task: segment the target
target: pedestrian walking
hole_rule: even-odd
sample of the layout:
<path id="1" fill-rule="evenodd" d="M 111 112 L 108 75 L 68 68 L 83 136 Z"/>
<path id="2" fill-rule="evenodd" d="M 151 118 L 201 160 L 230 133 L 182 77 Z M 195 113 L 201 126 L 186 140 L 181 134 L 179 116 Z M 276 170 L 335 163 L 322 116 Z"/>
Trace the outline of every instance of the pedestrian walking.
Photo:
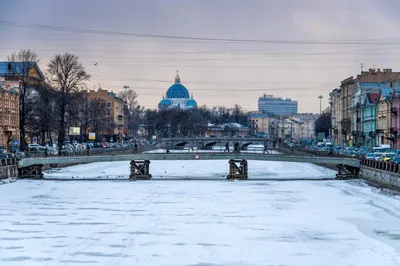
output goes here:
<path id="1" fill-rule="evenodd" d="M 229 146 L 229 142 L 227 142 L 225 146 L 225 148 L 224 152 L 228 152 L 229 154 L 230 151 Z"/>

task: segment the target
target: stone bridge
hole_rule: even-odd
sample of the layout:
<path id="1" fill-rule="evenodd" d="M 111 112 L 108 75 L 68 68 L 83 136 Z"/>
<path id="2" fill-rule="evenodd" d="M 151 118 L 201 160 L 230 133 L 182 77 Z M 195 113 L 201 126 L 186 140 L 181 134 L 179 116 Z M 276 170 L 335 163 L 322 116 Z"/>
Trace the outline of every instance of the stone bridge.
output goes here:
<path id="1" fill-rule="evenodd" d="M 44 165 L 71 164 L 77 164 L 99 162 L 122 161 L 131 161 L 131 169 L 136 168 L 143 168 L 147 169 L 143 175 L 149 175 L 148 171 L 148 165 L 150 161 L 155 160 L 228 160 L 232 166 L 232 171 L 235 171 L 233 164 L 238 161 L 247 170 L 247 160 L 270 161 L 292 162 L 299 163 L 311 163 L 329 165 L 336 165 L 339 169 L 339 173 L 338 177 L 344 177 L 349 176 L 353 177 L 357 175 L 360 165 L 359 159 L 327 157 L 305 156 L 293 156 L 283 155 L 261 154 L 237 153 L 171 153 L 167 154 L 163 153 L 139 153 L 137 154 L 109 155 L 95 156 L 61 157 L 27 158 L 21 159 L 18 163 L 19 173 L 20 177 L 38 178 L 42 177 L 42 169 Z M 141 162 L 141 164 L 136 164 L 136 162 Z"/>
<path id="2" fill-rule="evenodd" d="M 198 137 L 196 138 L 165 138 L 161 139 L 161 144 L 163 148 L 168 146 L 178 148 L 182 148 L 186 146 L 191 148 L 196 147 L 199 149 L 212 149 L 213 146 L 225 146 L 227 142 L 232 146 L 238 144 L 241 150 L 246 150 L 250 144 L 251 145 L 258 144 L 266 146 L 271 150 L 273 145 L 273 140 L 266 138 L 244 137 Z"/>

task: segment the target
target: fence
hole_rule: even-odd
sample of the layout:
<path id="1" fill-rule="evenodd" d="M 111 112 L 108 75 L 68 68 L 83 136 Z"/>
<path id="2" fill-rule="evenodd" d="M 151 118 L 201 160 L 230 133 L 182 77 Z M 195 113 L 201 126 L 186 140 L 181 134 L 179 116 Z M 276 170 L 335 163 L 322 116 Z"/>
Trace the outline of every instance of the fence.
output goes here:
<path id="1" fill-rule="evenodd" d="M 45 151 L 40 151 L 30 152 L 26 154 L 26 157 L 45 157 L 68 156 L 81 156 L 102 155 L 106 154 L 108 155 L 112 155 L 128 153 L 133 153 L 140 152 L 152 149 L 154 147 L 145 145 L 147 146 L 139 146 L 137 150 L 136 150 L 132 147 L 109 148 L 94 148 L 87 150 L 81 150 L 69 151 L 65 150 L 59 151 L 55 154 L 53 150 L 47 150 L 47 155 Z"/>
<path id="2" fill-rule="evenodd" d="M 397 164 L 393 162 L 387 162 L 368 159 L 363 158 L 361 161 L 361 165 L 364 166 L 381 170 L 394 173 L 400 173 L 400 166 Z"/>
<path id="3" fill-rule="evenodd" d="M 0 159 L 0 167 L 3 166 L 9 166 L 16 165 L 17 163 L 17 159 L 15 158 L 8 158 L 6 159 Z"/>

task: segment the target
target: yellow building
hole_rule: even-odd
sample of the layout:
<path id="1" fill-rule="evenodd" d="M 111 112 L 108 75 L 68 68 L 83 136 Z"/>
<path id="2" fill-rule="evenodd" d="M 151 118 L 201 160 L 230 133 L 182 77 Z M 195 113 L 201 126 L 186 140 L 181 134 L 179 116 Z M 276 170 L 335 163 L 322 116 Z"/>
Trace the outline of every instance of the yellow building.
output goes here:
<path id="1" fill-rule="evenodd" d="M 11 145 L 12 141 L 19 141 L 20 137 L 19 130 L 19 81 L 5 81 L 4 78 L 0 78 L 0 148 L 9 149 Z"/>
<path id="2" fill-rule="evenodd" d="M 377 103 L 376 112 L 377 116 L 376 117 L 376 145 L 388 144 L 392 144 L 390 140 L 390 135 L 391 105 L 390 101 L 393 93 L 393 88 L 386 88 L 385 89 L 381 89 L 381 93 L 379 102 Z"/>
<path id="3" fill-rule="evenodd" d="M 105 101 L 106 105 L 106 110 L 104 110 L 106 114 L 106 119 L 108 128 L 106 133 L 111 136 L 112 134 L 118 138 L 122 138 L 124 134 L 124 129 L 126 128 L 124 116 L 124 101 L 116 96 L 114 92 L 106 90 L 99 88 L 98 91 L 91 90 L 88 93 L 89 98 L 94 99 L 100 99 Z M 116 139 L 113 140 L 116 141 Z"/>

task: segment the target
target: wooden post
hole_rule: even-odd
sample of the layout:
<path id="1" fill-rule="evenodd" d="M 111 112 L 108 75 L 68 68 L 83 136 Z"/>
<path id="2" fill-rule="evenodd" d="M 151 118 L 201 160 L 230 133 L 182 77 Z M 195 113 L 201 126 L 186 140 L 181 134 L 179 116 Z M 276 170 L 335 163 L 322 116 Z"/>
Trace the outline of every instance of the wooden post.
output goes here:
<path id="1" fill-rule="evenodd" d="M 228 180 L 232 180 L 236 179 L 240 180 L 244 180 L 248 179 L 248 164 L 246 160 L 236 160 L 232 159 L 230 160 L 229 161 L 229 174 L 227 177 Z"/>
<path id="2" fill-rule="evenodd" d="M 42 171 L 43 165 L 32 165 L 32 166 L 21 168 L 18 169 L 18 172 L 19 178 L 30 178 L 39 179 L 43 178 L 43 174 Z"/>
<path id="3" fill-rule="evenodd" d="M 147 180 L 151 179 L 152 175 L 149 172 L 149 168 L 150 160 L 138 161 L 133 160 L 130 164 L 131 172 L 129 180 Z"/>

